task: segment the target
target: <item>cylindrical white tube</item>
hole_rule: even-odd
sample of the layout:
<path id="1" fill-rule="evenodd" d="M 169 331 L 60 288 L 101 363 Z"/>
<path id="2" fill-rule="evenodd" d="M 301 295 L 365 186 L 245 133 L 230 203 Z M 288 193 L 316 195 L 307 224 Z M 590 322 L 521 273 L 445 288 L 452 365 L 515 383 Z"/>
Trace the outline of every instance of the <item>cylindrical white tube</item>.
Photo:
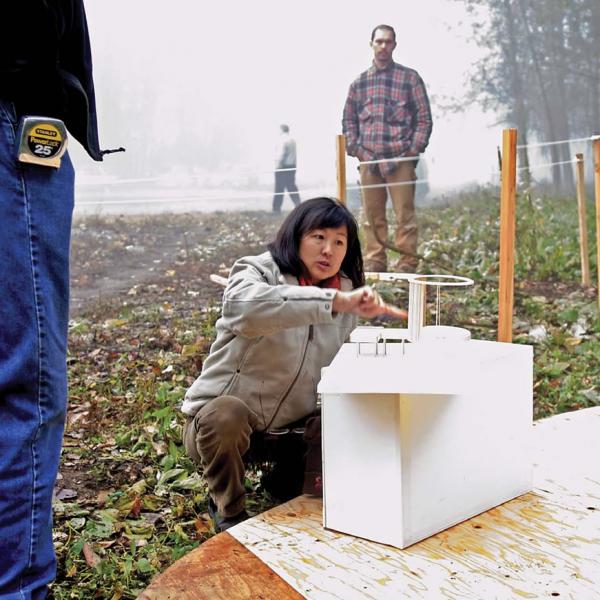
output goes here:
<path id="1" fill-rule="evenodd" d="M 410 280 L 409 287 L 408 329 L 408 336 L 411 342 L 417 342 L 419 338 L 421 329 L 424 324 L 425 318 L 425 309 L 426 289 L 424 285 L 419 285 Z"/>

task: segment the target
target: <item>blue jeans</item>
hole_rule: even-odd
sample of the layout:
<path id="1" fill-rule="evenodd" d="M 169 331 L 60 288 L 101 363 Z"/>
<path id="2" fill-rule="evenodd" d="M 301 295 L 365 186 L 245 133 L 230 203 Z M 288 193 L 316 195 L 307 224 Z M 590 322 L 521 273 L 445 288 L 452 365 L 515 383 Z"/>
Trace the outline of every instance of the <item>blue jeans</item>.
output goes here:
<path id="1" fill-rule="evenodd" d="M 16 162 L 14 149 L 17 120 L 13 105 L 0 99 L 0 600 L 20 600 L 46 598 L 48 584 L 56 575 L 56 563 L 52 540 L 52 492 L 58 469 L 67 402 L 66 356 L 68 313 L 70 233 L 74 191 L 74 171 L 68 155 L 64 156 L 60 169 Z"/>

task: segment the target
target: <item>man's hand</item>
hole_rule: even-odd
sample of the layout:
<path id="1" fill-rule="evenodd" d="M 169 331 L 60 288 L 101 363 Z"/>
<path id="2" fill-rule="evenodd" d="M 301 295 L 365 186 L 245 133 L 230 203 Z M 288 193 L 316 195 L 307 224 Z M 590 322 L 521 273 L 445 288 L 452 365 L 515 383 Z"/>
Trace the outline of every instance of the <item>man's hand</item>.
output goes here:
<path id="1" fill-rule="evenodd" d="M 385 315 L 394 318 L 406 320 L 408 316 L 406 311 L 385 303 L 378 293 L 372 287 L 366 286 L 354 290 L 350 292 L 337 291 L 333 303 L 333 312 L 346 312 L 354 314 L 362 318 L 370 319 L 378 316 Z"/>
<path id="2" fill-rule="evenodd" d="M 357 145 L 355 155 L 359 160 L 361 162 L 367 162 L 375 159 L 375 155 L 367 150 L 363 147 Z"/>

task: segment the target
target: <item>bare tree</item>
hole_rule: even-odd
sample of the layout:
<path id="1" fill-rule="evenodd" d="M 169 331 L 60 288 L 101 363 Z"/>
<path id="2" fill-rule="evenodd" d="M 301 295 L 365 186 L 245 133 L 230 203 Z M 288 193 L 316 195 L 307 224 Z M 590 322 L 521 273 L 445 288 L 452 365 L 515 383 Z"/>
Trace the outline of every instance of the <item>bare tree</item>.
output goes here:
<path id="1" fill-rule="evenodd" d="M 476 43 L 488 52 L 477 66 L 471 81 L 470 97 L 486 107 L 500 110 L 504 123 L 518 127 L 522 145 L 534 134 L 543 141 L 567 140 L 574 136 L 581 137 L 600 130 L 600 63 L 597 59 L 600 49 L 600 2 L 596 0 L 468 0 L 456 0 L 463 2 L 471 14 L 480 16 L 473 21 L 473 35 Z M 572 186 L 573 173 L 571 164 L 556 165 L 552 170 L 553 183 L 558 187 Z M 549 145 L 547 151 L 553 164 L 568 161 L 571 155 L 569 144 Z M 519 159 L 523 168 L 522 183 L 529 183 L 527 153 L 522 149 Z"/>

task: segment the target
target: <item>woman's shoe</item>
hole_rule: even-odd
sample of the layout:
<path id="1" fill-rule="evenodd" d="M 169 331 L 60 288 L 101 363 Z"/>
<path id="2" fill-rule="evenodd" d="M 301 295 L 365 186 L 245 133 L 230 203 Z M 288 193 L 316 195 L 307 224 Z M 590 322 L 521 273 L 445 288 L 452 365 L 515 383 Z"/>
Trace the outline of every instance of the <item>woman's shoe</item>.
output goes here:
<path id="1" fill-rule="evenodd" d="M 249 516 L 245 509 L 236 515 L 227 517 L 220 514 L 215 503 L 213 502 L 212 498 L 209 498 L 208 508 L 208 512 L 216 532 L 219 533 L 224 531 L 248 519 Z"/>

